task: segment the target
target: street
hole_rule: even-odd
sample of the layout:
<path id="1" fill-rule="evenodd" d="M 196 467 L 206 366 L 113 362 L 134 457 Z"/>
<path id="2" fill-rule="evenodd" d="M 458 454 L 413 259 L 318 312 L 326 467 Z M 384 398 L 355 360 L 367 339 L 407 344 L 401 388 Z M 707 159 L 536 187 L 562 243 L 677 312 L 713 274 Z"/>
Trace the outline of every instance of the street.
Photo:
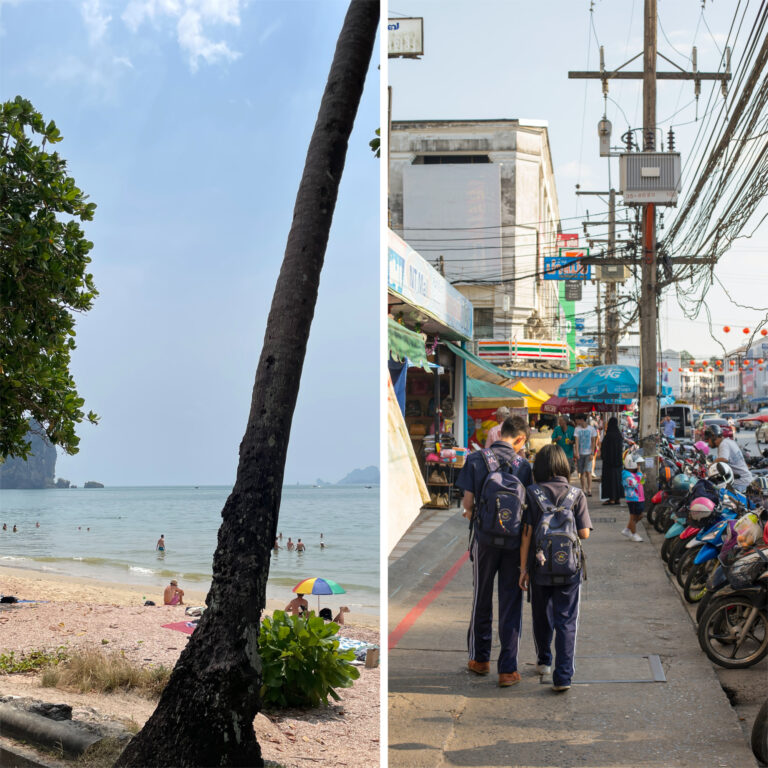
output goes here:
<path id="1" fill-rule="evenodd" d="M 589 501 L 594 530 L 586 545 L 589 578 L 582 590 L 574 686 L 567 694 L 555 695 L 536 675 L 529 606 L 525 607 L 519 660 L 522 683 L 504 690 L 496 686 L 495 661 L 499 648 L 494 644 L 491 675 L 479 678 L 466 671 L 466 634 L 471 602 L 471 570 L 462 559 L 466 549 L 466 523 L 457 513 L 390 566 L 390 639 L 389 718 L 390 766 L 428 768 L 432 766 L 527 766 L 567 768 L 571 766 L 724 766 L 738 768 L 756 765 L 746 736 L 765 680 L 766 660 L 753 669 L 717 674 L 697 644 L 695 628 L 658 555 L 659 537 L 655 533 L 650 542 L 640 526 L 644 542 L 636 545 L 620 536 L 627 510 Z M 737 706 L 733 709 L 721 685 L 726 685 Z"/>

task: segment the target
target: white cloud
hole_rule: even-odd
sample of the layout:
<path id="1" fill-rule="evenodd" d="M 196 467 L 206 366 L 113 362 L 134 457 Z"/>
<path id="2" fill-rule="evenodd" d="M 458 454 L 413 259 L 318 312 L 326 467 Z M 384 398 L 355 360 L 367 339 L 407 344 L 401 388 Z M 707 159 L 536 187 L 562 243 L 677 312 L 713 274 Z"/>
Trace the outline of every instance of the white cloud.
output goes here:
<path id="1" fill-rule="evenodd" d="M 108 25 L 112 18 L 110 15 L 107 15 L 101 6 L 101 0 L 82 0 L 81 7 L 81 14 L 86 26 L 91 44 L 94 44 L 100 41 L 106 33 Z"/>
<path id="2" fill-rule="evenodd" d="M 158 25 L 164 20 L 175 23 L 178 44 L 188 56 L 191 71 L 197 70 L 201 60 L 209 64 L 221 61 L 232 61 L 239 57 L 240 53 L 231 49 L 227 42 L 214 40 L 208 35 L 207 27 L 211 25 L 221 25 L 240 26 L 240 10 L 247 0 L 129 0 L 121 19 L 135 33 L 145 22 Z"/>
<path id="3" fill-rule="evenodd" d="M 113 63 L 121 65 L 134 70 L 134 66 L 129 58 L 122 56 L 117 56 L 113 58 Z"/>

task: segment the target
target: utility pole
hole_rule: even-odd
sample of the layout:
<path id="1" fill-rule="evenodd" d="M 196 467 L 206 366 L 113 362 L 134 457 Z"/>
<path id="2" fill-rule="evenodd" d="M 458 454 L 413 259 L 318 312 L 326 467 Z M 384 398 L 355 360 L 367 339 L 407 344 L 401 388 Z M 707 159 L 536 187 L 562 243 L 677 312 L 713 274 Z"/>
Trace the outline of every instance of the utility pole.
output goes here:
<path id="1" fill-rule="evenodd" d="M 606 343 L 605 364 L 617 364 L 618 331 L 617 294 L 617 285 L 615 281 L 609 281 L 606 287 Z M 610 257 L 616 257 L 616 229 L 615 190 L 611 188 L 609 194 L 608 248 Z"/>
<path id="2" fill-rule="evenodd" d="M 658 484 L 658 475 L 656 455 L 658 425 L 657 372 L 657 288 L 655 204 L 645 204 L 643 210 L 643 246 L 641 272 L 641 293 L 639 307 L 640 342 L 643 352 L 641 360 L 640 383 L 639 443 L 646 460 L 646 482 L 649 495 L 656 492 Z M 657 0 L 644 0 L 643 126 L 644 151 L 653 151 L 655 143 L 656 116 L 657 5 Z"/>
<path id="3" fill-rule="evenodd" d="M 641 348 L 639 441 L 646 460 L 646 499 L 657 490 L 656 437 L 658 431 L 657 364 L 657 304 L 658 298 L 656 244 L 656 204 L 645 203 L 643 207 L 642 227 L 641 292 L 639 307 L 640 342 Z M 730 67 L 724 72 L 701 72 L 694 66 L 693 72 L 686 72 L 676 65 L 678 71 L 656 73 L 657 52 L 657 0 L 644 0 L 644 35 L 643 68 L 642 72 L 625 70 L 626 65 L 638 58 L 639 54 L 615 69 L 608 71 L 602 64 L 599 71 L 569 71 L 568 79 L 600 79 L 603 84 L 603 93 L 607 95 L 608 81 L 612 79 L 643 79 L 643 151 L 653 151 L 655 147 L 656 117 L 656 80 L 694 80 L 696 98 L 698 99 L 701 81 L 715 80 L 721 82 L 725 94 L 725 82 L 731 79 Z M 686 256 L 672 260 L 678 263 L 702 263 L 699 256 Z M 725 60 L 729 61 L 730 53 L 727 49 Z M 608 257 L 616 262 L 614 253 Z M 593 262 L 591 258 L 582 263 Z M 630 263 L 626 260 L 619 263 Z"/>
<path id="4" fill-rule="evenodd" d="M 597 323 L 597 328 L 598 346 L 597 350 L 598 360 L 600 364 L 604 364 L 604 349 L 602 328 L 601 315 L 602 310 L 601 305 L 601 297 L 600 282 L 598 279 L 597 284 L 597 301 L 596 305 Z"/>

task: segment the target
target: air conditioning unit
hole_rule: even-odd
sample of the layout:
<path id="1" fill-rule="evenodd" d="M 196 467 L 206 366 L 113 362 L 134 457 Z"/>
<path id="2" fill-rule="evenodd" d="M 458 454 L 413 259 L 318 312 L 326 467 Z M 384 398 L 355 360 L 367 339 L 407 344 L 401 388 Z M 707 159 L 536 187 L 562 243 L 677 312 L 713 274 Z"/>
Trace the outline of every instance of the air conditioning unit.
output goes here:
<path id="1" fill-rule="evenodd" d="M 620 188 L 625 204 L 639 204 L 650 203 L 675 206 L 680 189 L 681 175 L 681 160 L 680 153 L 672 152 L 637 152 L 620 154 Z"/>

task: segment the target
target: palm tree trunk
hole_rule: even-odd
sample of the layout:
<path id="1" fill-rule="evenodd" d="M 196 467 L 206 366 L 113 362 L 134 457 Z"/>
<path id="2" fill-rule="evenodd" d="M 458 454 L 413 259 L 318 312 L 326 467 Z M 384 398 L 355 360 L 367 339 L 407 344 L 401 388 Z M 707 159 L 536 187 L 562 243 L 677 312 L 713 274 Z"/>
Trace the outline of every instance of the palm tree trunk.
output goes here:
<path id="1" fill-rule="evenodd" d="M 319 280 L 348 145 L 373 48 L 379 16 L 377 0 L 351 0 L 338 42 L 308 152 L 280 274 L 276 285 L 255 380 L 248 423 L 241 447 L 235 486 L 224 507 L 213 565 L 213 579 L 204 615 L 181 656 L 151 718 L 115 763 L 122 768 L 153 766 L 262 766 L 263 762 L 252 724 L 260 708 L 261 664 L 258 647 L 260 620 L 264 607 L 271 549 L 276 534 L 287 446 L 319 284 Z"/>

